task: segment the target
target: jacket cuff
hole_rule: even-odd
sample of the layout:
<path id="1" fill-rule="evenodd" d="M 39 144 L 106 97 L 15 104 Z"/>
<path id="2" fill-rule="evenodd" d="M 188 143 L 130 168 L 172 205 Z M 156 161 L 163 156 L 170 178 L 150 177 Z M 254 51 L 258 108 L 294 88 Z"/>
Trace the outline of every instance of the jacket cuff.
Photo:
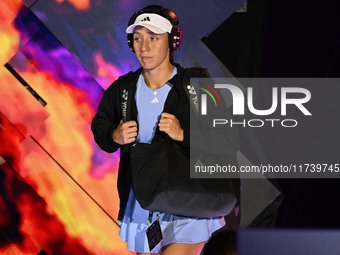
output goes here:
<path id="1" fill-rule="evenodd" d="M 118 124 L 116 124 L 111 128 L 110 135 L 110 140 L 112 145 L 116 147 L 117 147 L 117 150 L 121 145 L 117 143 L 113 140 L 113 132 L 118 126 Z"/>

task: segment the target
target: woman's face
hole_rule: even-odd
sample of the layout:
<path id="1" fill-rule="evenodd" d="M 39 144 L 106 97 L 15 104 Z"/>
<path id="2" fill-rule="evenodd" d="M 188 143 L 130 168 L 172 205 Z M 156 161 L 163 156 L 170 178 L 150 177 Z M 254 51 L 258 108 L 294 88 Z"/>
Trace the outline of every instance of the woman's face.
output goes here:
<path id="1" fill-rule="evenodd" d="M 154 70 L 158 68 L 169 65 L 170 62 L 169 57 L 168 33 L 160 34 L 156 34 L 146 28 L 141 26 L 137 26 L 134 31 L 133 36 L 133 44 L 134 48 L 137 58 L 145 70 Z"/>

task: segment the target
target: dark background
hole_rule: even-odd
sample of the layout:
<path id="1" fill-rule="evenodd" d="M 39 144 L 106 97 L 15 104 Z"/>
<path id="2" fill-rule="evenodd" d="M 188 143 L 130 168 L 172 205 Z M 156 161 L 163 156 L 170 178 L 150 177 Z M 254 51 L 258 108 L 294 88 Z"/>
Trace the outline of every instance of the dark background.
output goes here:
<path id="1" fill-rule="evenodd" d="M 340 77 L 340 53 L 339 49 L 340 35 L 340 1 L 307 1 L 259 0 L 257 1 L 248 1 L 247 13 L 234 13 L 213 32 L 202 39 L 219 60 L 226 66 L 235 77 L 273 77 L 277 78 L 334 77 Z M 273 134 L 264 133 L 257 129 L 256 134 L 261 143 L 265 158 L 256 157 L 249 148 L 243 148 L 242 152 L 254 162 L 272 161 L 273 144 L 277 144 L 280 149 L 274 148 L 275 154 L 283 162 L 298 156 L 302 162 L 311 163 L 314 158 L 320 155 L 334 163 L 338 160 L 340 155 L 338 134 L 339 122 L 337 115 L 339 108 L 334 104 L 338 102 L 339 89 L 323 87 L 318 94 L 312 94 L 312 97 L 317 97 L 317 122 L 305 130 L 304 146 L 300 146 L 301 139 L 298 134 L 287 136 L 279 136 L 273 129 Z M 338 205 L 339 179 L 279 179 L 271 181 L 280 187 L 285 197 L 278 210 L 276 227 L 289 228 L 340 228 L 340 209 Z M 286 141 L 284 146 L 279 146 L 282 140 Z M 247 138 L 241 133 L 242 142 Z"/>

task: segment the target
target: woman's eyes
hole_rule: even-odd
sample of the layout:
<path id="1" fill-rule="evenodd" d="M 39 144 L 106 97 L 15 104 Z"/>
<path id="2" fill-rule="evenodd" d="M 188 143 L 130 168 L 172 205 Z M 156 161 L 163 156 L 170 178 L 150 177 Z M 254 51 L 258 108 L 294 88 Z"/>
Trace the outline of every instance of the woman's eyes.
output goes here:
<path id="1" fill-rule="evenodd" d="M 158 37 L 150 37 L 150 40 L 153 41 L 157 41 L 158 39 Z M 137 37 L 136 37 L 135 36 L 134 41 L 138 41 L 136 42 L 141 41 L 141 38 Z"/>

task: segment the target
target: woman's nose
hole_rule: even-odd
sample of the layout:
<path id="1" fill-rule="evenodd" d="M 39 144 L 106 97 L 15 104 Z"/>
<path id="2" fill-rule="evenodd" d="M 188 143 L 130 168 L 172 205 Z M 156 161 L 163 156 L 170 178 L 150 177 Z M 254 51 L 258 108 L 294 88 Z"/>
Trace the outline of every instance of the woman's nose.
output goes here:
<path id="1" fill-rule="evenodd" d="M 149 46 L 150 46 L 148 41 L 147 40 L 143 40 L 142 42 L 141 49 L 143 51 L 148 51 L 149 50 Z"/>

